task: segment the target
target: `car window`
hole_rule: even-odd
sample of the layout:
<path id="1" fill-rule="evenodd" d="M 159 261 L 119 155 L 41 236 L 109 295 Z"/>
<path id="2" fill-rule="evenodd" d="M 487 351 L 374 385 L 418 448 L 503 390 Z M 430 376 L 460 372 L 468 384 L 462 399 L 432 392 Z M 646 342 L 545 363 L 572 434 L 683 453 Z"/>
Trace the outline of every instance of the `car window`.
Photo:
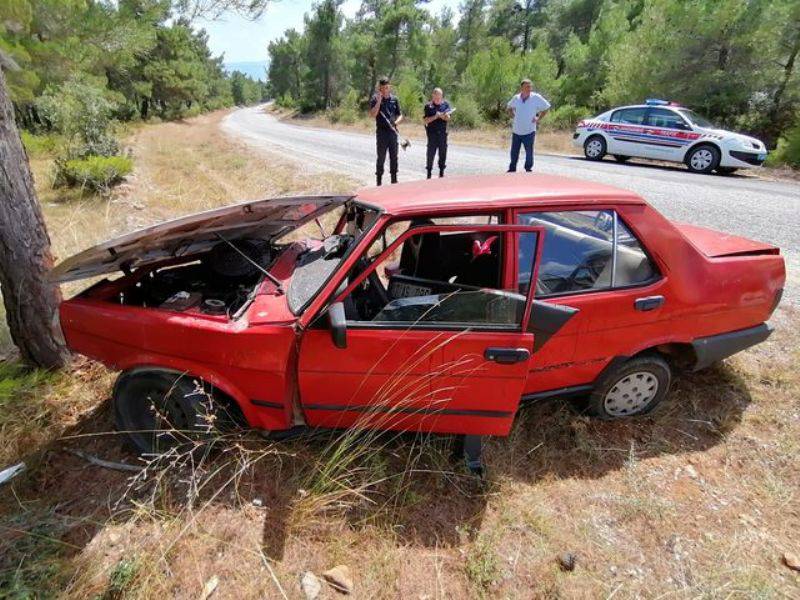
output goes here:
<path id="1" fill-rule="evenodd" d="M 544 226 L 545 232 L 535 291 L 537 297 L 587 292 L 641 284 L 652 280 L 656 274 L 656 270 L 638 240 L 620 218 L 616 218 L 616 241 L 614 237 L 615 212 L 611 210 L 595 211 L 562 211 L 526 213 L 519 215 L 518 222 L 525 225 Z M 520 293 L 526 293 L 530 284 L 532 259 L 535 245 L 521 236 L 518 249 L 519 255 L 518 280 Z"/>
<path id="2" fill-rule="evenodd" d="M 382 259 L 369 276 L 343 299 L 347 322 L 377 325 L 430 326 L 434 324 L 512 328 L 520 326 L 527 298 L 516 290 L 502 290 L 502 269 L 505 232 L 479 231 L 429 231 L 409 236 L 400 246 L 399 250 Z M 368 258 L 355 265 L 347 280 L 351 281 L 373 264 Z M 525 232 L 531 247 L 536 248 L 536 233 Z"/>
<path id="3" fill-rule="evenodd" d="M 611 117 L 611 121 L 626 124 L 633 124 L 640 125 L 644 123 L 645 116 L 647 109 L 646 107 L 635 108 L 621 109 L 614 112 Z"/>
<path id="4" fill-rule="evenodd" d="M 665 109 L 654 108 L 649 111 L 646 124 L 655 127 L 679 129 L 688 129 L 688 126 L 681 116 L 673 111 Z"/>

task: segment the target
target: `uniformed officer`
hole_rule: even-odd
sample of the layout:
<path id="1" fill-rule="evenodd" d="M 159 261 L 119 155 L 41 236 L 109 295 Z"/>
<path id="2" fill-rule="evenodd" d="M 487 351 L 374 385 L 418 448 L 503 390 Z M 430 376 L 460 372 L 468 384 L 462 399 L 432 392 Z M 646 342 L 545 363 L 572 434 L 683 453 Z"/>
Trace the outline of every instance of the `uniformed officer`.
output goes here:
<path id="1" fill-rule="evenodd" d="M 427 178 L 431 179 L 434 159 L 438 151 L 438 159 L 439 177 L 443 177 L 446 166 L 447 144 L 447 124 L 450 119 L 450 107 L 443 97 L 443 91 L 437 87 L 432 91 L 431 101 L 424 106 L 424 121 L 427 137 L 427 159 L 426 164 Z"/>
<path id="2" fill-rule="evenodd" d="M 397 183 L 398 161 L 398 141 L 399 136 L 396 126 L 402 121 L 403 117 L 398 99 L 391 92 L 391 86 L 389 78 L 380 78 L 378 92 L 371 100 L 369 115 L 376 119 L 376 143 L 377 151 L 376 174 L 376 185 L 381 186 L 387 149 L 389 154 L 391 183 Z"/>

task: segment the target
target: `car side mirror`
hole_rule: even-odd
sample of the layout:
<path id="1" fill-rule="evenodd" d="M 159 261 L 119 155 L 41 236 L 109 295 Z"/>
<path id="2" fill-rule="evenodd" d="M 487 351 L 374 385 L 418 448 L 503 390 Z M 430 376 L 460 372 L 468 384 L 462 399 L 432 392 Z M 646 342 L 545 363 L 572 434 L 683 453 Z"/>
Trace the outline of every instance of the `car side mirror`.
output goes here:
<path id="1" fill-rule="evenodd" d="M 346 330 L 346 319 L 344 305 L 341 301 L 331 304 L 328 310 L 328 316 L 333 344 L 338 348 L 343 349 L 347 347 Z"/>

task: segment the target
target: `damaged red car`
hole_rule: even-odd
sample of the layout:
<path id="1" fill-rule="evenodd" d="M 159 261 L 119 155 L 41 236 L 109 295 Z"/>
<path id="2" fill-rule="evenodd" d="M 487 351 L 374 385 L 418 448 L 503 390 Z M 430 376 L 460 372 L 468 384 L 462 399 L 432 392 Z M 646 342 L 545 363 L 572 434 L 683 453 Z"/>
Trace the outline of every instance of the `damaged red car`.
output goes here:
<path id="1" fill-rule="evenodd" d="M 176 431 L 200 434 L 214 411 L 223 407 L 254 428 L 273 433 L 308 428 L 375 428 L 465 435 L 467 458 L 476 464 L 482 435 L 507 436 L 521 402 L 555 396 L 575 397 L 590 414 L 609 420 L 652 411 L 667 395 L 673 375 L 681 369 L 700 369 L 768 338 L 771 330 L 767 322 L 780 300 L 786 272 L 778 247 L 668 220 L 632 192 L 583 181 L 528 174 L 456 178 L 365 189 L 355 195 L 278 198 L 229 206 L 163 223 L 101 244 L 60 263 L 51 274 L 55 282 L 104 277 L 60 306 L 60 327 L 70 349 L 121 371 L 112 395 L 117 425 L 145 453 L 176 444 Z"/>

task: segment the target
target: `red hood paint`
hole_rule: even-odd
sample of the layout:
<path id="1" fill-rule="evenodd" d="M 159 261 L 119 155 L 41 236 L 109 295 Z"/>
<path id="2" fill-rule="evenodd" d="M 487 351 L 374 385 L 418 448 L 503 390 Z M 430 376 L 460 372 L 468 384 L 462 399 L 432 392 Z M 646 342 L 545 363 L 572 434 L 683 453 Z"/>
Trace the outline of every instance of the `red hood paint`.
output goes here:
<path id="1" fill-rule="evenodd" d="M 748 239 L 743 237 L 728 234 L 697 226 L 684 223 L 673 223 L 678 230 L 699 250 L 708 257 L 738 256 L 760 254 L 780 254 L 779 248 L 773 245 Z"/>

